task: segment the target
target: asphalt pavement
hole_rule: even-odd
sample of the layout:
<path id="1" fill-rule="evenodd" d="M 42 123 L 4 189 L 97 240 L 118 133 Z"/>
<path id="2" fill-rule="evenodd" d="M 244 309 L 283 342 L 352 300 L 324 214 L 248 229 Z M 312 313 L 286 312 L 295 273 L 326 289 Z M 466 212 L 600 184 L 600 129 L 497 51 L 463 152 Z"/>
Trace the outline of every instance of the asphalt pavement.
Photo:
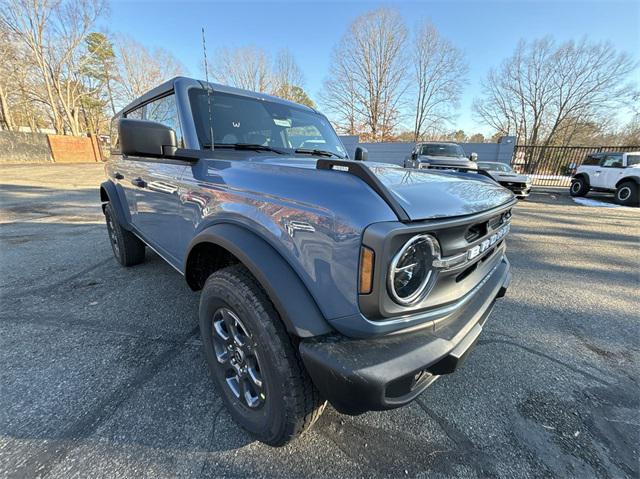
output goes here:
<path id="1" fill-rule="evenodd" d="M 233 423 L 207 375 L 199 339 L 197 313 L 199 293 L 191 292 L 180 275 L 148 249 L 146 263 L 126 270 L 113 260 L 99 204 L 98 187 L 103 174 L 101 165 L 0 165 L 0 477 L 285 477 L 290 478 L 341 477 L 638 477 L 639 411 L 640 210 L 581 206 L 572 202 L 563 191 L 537 191 L 516 207 L 508 249 L 514 277 L 506 297 L 499 301 L 467 363 L 453 375 L 441 378 L 414 403 L 398 410 L 347 417 L 329 408 L 312 431 L 287 447 L 275 449 L 254 441 Z"/>

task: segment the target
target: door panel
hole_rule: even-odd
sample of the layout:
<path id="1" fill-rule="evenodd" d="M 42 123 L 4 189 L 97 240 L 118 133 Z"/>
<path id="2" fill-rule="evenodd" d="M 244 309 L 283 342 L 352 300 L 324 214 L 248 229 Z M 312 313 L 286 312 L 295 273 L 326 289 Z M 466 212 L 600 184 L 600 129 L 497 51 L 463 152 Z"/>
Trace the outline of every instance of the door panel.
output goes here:
<path id="1" fill-rule="evenodd" d="M 122 206 L 128 208 L 132 223 L 134 223 L 134 219 L 137 213 L 137 189 L 132 185 L 131 181 L 138 173 L 137 162 L 129 159 L 124 156 L 113 162 L 112 175 L 117 184 L 121 186 L 126 198 L 126 204 Z"/>
<path id="2" fill-rule="evenodd" d="M 600 166 L 593 166 L 589 172 L 590 186 L 599 188 L 602 187 L 604 181 L 603 176 L 603 172 L 604 168 Z"/>
<path id="3" fill-rule="evenodd" d="M 603 174 L 603 187 L 605 188 L 614 189 L 617 182 L 625 173 L 625 168 L 606 168 Z"/>
<path id="4" fill-rule="evenodd" d="M 624 169 L 622 167 L 622 154 L 611 154 L 605 156 L 597 169 L 599 172 L 596 179 L 596 183 L 591 185 L 600 188 L 614 188 L 615 182 L 614 178 L 617 178 Z"/>
<path id="5" fill-rule="evenodd" d="M 138 166 L 135 170 L 135 176 L 130 179 L 136 182 L 137 186 L 131 185 L 135 190 L 137 213 L 133 220 L 134 226 L 149 244 L 176 267 L 181 267 L 181 260 L 182 256 L 181 247 L 182 243 L 181 238 L 183 227 L 179 187 L 181 178 L 186 168 L 185 164 L 167 163 L 166 162 L 137 160 Z"/>
<path id="6" fill-rule="evenodd" d="M 183 231 L 179 186 L 179 182 L 186 168 L 186 163 L 168 160 L 136 158 L 130 160 L 131 166 L 129 176 L 125 182 L 132 192 L 130 195 L 135 203 L 136 213 L 132 218 L 135 228 L 145 241 L 175 267 L 181 269 L 181 259 L 184 253 L 181 249 L 181 238 Z M 182 144 L 181 127 L 174 94 L 170 93 L 151 101 L 133 112 L 141 118 L 164 124 L 175 131 L 179 144 Z"/>

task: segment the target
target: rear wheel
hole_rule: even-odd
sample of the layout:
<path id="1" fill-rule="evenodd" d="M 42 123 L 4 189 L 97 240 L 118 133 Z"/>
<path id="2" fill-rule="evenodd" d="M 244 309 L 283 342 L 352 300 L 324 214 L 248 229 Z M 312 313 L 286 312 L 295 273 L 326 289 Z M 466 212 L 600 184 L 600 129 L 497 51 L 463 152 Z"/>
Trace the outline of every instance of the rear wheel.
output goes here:
<path id="1" fill-rule="evenodd" d="M 615 198 L 617 203 L 621 205 L 630 206 L 640 206 L 639 203 L 638 186 L 635 182 L 631 181 L 627 181 L 622 183 L 617 187 L 616 192 Z"/>
<path id="2" fill-rule="evenodd" d="M 253 277 L 242 265 L 233 265 L 216 272 L 208 278 L 202 292 L 200 304 L 200 327 L 206 360 L 211 374 L 227 408 L 236 422 L 259 440 L 273 446 L 284 445 L 311 427 L 324 410 L 325 404 L 304 368 L 293 338 L 289 335 L 269 299 Z"/>
<path id="3" fill-rule="evenodd" d="M 589 189 L 588 185 L 583 177 L 578 177 L 573 179 L 570 188 L 570 195 L 574 197 L 580 197 L 584 196 L 588 193 Z"/>
<path id="4" fill-rule="evenodd" d="M 132 233 L 124 229 L 118 222 L 112 208 L 111 203 L 106 203 L 104 210 L 105 218 L 110 241 L 114 255 L 118 262 L 124 266 L 132 266 L 143 262 L 145 257 L 145 246 L 143 242 Z"/>

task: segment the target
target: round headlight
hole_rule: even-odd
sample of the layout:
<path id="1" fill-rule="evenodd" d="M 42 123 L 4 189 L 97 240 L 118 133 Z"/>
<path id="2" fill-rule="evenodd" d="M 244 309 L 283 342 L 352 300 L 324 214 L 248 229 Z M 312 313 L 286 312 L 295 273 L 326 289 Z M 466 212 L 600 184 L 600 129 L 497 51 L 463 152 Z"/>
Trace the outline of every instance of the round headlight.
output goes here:
<path id="1" fill-rule="evenodd" d="M 410 305 L 422 299 L 429 291 L 434 282 L 435 271 L 432 266 L 433 260 L 439 253 L 439 246 L 436 239 L 429 235 L 419 235 L 409 239 L 393 259 L 390 266 L 388 281 L 389 293 L 396 302 L 403 305 Z"/>

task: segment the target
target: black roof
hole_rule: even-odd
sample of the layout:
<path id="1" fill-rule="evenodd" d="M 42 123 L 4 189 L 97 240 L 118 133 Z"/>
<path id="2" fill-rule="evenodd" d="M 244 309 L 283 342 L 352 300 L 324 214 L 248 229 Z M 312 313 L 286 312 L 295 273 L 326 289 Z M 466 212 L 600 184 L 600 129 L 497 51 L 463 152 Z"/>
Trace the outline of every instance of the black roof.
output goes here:
<path id="1" fill-rule="evenodd" d="M 598 157 L 615 154 L 622 154 L 625 152 L 617 151 L 607 151 L 605 152 L 596 152 L 587 154 L 587 156 Z"/>
<path id="2" fill-rule="evenodd" d="M 159 85 L 128 104 L 115 115 L 120 115 L 146 103 L 157 97 L 161 96 L 174 90 L 177 82 L 202 88 L 206 88 L 207 83 L 201 80 L 181 76 L 177 76 Z M 208 84 L 212 92 L 218 92 L 227 93 L 260 99 L 294 106 L 316 112 L 313 108 L 264 93 L 255 92 L 234 87 L 209 82 Z"/>

